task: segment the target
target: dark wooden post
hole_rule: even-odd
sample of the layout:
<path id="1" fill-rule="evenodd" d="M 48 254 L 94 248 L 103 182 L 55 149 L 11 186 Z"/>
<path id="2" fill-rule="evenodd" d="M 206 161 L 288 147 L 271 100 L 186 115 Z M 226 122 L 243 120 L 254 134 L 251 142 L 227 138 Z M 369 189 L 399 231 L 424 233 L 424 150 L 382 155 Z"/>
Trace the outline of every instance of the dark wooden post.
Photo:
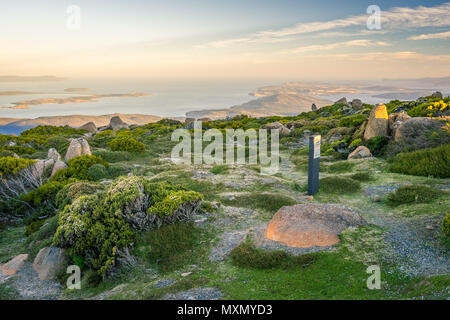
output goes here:
<path id="1" fill-rule="evenodd" d="M 318 192 L 319 186 L 319 175 L 320 157 L 320 153 L 321 135 L 313 135 L 309 137 L 309 150 L 308 173 L 308 195 L 314 195 Z"/>

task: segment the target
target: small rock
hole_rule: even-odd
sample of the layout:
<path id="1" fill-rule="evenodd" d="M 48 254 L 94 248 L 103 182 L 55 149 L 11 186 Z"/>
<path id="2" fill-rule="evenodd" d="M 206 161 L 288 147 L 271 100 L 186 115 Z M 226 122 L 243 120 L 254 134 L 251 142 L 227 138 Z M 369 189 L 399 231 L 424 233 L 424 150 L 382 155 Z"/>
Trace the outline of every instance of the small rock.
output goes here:
<path id="1" fill-rule="evenodd" d="M 348 103 L 346 97 L 344 97 L 340 99 L 335 102 L 334 104 L 345 104 L 347 105 Z"/>
<path id="2" fill-rule="evenodd" d="M 363 146 L 358 146 L 353 152 L 349 154 L 348 159 L 355 159 L 368 158 L 372 157 L 372 155 L 370 151 L 367 147 Z"/>
<path id="3" fill-rule="evenodd" d="M 89 122 L 85 124 L 80 127 L 79 128 L 79 129 L 86 130 L 90 133 L 94 134 L 97 133 L 97 129 L 96 125 L 93 122 Z"/>
<path id="4" fill-rule="evenodd" d="M 430 225 L 426 225 L 426 229 L 429 230 L 434 230 L 434 227 Z"/>
<path id="5" fill-rule="evenodd" d="M 28 254 L 20 254 L 12 259 L 8 262 L 2 265 L 0 265 L 0 273 L 1 271 L 3 275 L 13 275 L 15 274 L 21 269 L 28 257 Z"/>
<path id="6" fill-rule="evenodd" d="M 51 175 L 52 176 L 58 172 L 60 170 L 67 168 L 67 166 L 63 161 L 59 160 L 54 164 Z"/>
<path id="7" fill-rule="evenodd" d="M 435 92 L 431 95 L 434 97 L 436 97 L 442 99 L 443 97 L 442 93 L 438 91 Z"/>
<path id="8" fill-rule="evenodd" d="M 192 272 L 185 272 L 187 273 L 182 273 L 181 275 L 182 277 L 186 277 L 192 274 Z"/>

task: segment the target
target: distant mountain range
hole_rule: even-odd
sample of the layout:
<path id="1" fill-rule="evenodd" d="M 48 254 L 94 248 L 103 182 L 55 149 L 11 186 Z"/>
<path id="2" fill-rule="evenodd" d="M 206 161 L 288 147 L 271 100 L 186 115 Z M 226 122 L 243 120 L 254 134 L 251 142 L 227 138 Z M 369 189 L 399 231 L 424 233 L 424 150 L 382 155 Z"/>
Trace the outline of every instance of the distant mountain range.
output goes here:
<path id="1" fill-rule="evenodd" d="M 261 97 L 242 104 L 223 109 L 193 111 L 185 113 L 187 118 L 201 118 L 206 117 L 212 119 L 219 119 L 243 114 L 254 117 L 271 116 L 282 116 L 297 115 L 303 112 L 311 111 L 312 104 L 315 104 L 319 108 L 332 103 L 330 100 L 312 97 L 307 95 L 297 94 L 280 93 Z"/>
<path id="2" fill-rule="evenodd" d="M 0 118 L 0 134 L 19 134 L 23 131 L 40 125 L 65 126 L 66 125 L 77 128 L 89 122 L 94 122 L 97 127 L 103 126 L 107 125 L 113 116 L 119 116 L 125 123 L 141 125 L 157 121 L 162 118 L 158 116 L 138 114 L 125 114 L 115 113 L 113 114 L 96 116 L 82 115 L 56 116 L 42 117 L 31 119 Z"/>

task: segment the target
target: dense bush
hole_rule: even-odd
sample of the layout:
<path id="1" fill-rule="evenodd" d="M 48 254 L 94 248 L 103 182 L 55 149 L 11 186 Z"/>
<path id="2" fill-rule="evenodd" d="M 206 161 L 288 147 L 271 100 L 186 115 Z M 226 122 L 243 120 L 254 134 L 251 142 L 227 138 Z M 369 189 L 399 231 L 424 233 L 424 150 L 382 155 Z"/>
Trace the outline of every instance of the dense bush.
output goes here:
<path id="1" fill-rule="evenodd" d="M 401 153 L 397 155 L 391 160 L 390 169 L 393 172 L 421 176 L 431 176 L 441 178 L 446 178 L 450 177 L 450 144 L 448 144 L 443 146 L 435 148 L 421 150 L 408 153 Z"/>
<path id="2" fill-rule="evenodd" d="M 339 120 L 338 126 L 341 127 L 356 127 L 360 126 L 363 122 L 367 120 L 368 116 L 364 114 L 356 114 L 354 115 L 343 117 Z"/>
<path id="3" fill-rule="evenodd" d="M 408 115 L 415 117 L 436 117 L 444 115 L 450 108 L 450 98 L 441 99 L 435 98 L 433 99 L 429 99 L 434 101 L 432 101 L 420 104 L 408 110 Z"/>
<path id="4" fill-rule="evenodd" d="M 125 151 L 137 153 L 140 153 L 145 151 L 145 144 L 142 143 L 133 138 L 130 138 L 123 137 L 119 138 L 116 138 L 109 142 L 108 145 L 111 150 L 116 151 Z"/>
<path id="5" fill-rule="evenodd" d="M 189 220 L 200 205 L 201 194 L 183 190 L 179 187 L 166 182 L 153 183 L 141 177 L 122 177 L 111 183 L 106 192 L 100 192 L 90 196 L 82 196 L 66 207 L 60 214 L 58 229 L 54 237 L 54 244 L 66 248 L 70 248 L 70 254 L 79 256 L 84 258 L 87 265 L 98 271 L 102 275 L 106 275 L 116 263 L 116 258 L 126 259 L 129 254 L 129 250 L 135 242 L 138 230 L 148 230 L 178 221 Z"/>
<path id="6" fill-rule="evenodd" d="M 87 195 L 91 195 L 104 190 L 104 185 L 97 183 L 81 181 L 76 181 L 67 184 L 58 192 L 55 199 L 55 203 L 57 207 L 61 210 L 67 205 L 71 204 L 77 199 L 82 196 Z"/>
<path id="7" fill-rule="evenodd" d="M 344 177 L 333 176 L 329 177 L 326 177 L 319 180 L 319 191 L 327 193 L 350 193 L 359 191 L 361 187 L 359 182 L 354 180 L 350 178 Z"/>
<path id="8" fill-rule="evenodd" d="M 233 249 L 230 254 L 233 264 L 239 267 L 248 268 L 262 269 L 285 268 L 285 269 L 295 267 L 295 268 L 308 266 L 316 260 L 316 256 L 311 254 L 306 254 L 298 256 L 294 256 L 281 250 L 273 251 L 268 251 L 255 248 L 250 241 L 246 241 Z"/>
<path id="9" fill-rule="evenodd" d="M 0 158 L 0 176 L 6 175 L 15 174 L 22 169 L 26 168 L 33 164 L 35 162 L 34 160 L 26 159 L 11 157 L 4 157 Z"/>
<path id="10" fill-rule="evenodd" d="M 397 205 L 409 203 L 425 203 L 430 202 L 440 197 L 444 193 L 437 189 L 426 186 L 416 185 L 412 185 L 410 186 L 402 186 L 388 196 L 388 201 L 393 205 Z"/>

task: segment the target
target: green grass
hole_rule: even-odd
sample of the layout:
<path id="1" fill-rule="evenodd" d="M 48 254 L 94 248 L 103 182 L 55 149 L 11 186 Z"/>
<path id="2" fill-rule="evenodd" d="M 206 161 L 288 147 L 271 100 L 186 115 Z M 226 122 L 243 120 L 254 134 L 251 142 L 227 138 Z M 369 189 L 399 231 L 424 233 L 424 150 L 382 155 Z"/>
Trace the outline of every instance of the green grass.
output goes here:
<path id="1" fill-rule="evenodd" d="M 373 177 L 370 172 L 358 172 L 349 176 L 351 179 L 362 182 L 367 182 L 373 180 Z"/>
<path id="2" fill-rule="evenodd" d="M 229 166 L 227 165 L 216 165 L 218 166 L 214 166 L 210 171 L 211 173 L 216 174 L 228 174 L 229 172 Z"/>
<path id="3" fill-rule="evenodd" d="M 325 193 L 339 194 L 346 193 L 353 193 L 359 191 L 361 187 L 359 182 L 350 178 L 344 177 L 332 176 L 330 177 L 326 177 L 319 180 L 319 191 Z"/>
<path id="4" fill-rule="evenodd" d="M 333 164 L 328 167 L 328 172 L 331 173 L 342 173 L 352 171 L 352 170 L 355 165 L 355 163 L 346 161 L 340 161 Z"/>
<path id="5" fill-rule="evenodd" d="M 199 255 L 198 250 L 200 247 L 201 231 L 195 227 L 192 222 L 180 222 L 175 224 L 164 226 L 156 230 L 148 231 L 142 234 L 138 242 L 135 253 L 144 260 L 147 265 L 152 267 L 156 267 L 159 271 L 164 272 L 172 271 L 181 268 L 187 264 L 195 262 L 195 257 Z M 204 250 L 208 247 L 205 243 L 201 249 Z"/>
<path id="6" fill-rule="evenodd" d="M 18 298 L 20 296 L 19 295 L 16 289 L 12 287 L 12 281 L 10 280 L 7 281 L 3 283 L 0 283 L 0 300 L 13 300 Z"/>
<path id="7" fill-rule="evenodd" d="M 8 261 L 14 257 L 20 254 L 24 253 L 25 247 L 24 248 L 25 232 L 25 226 L 19 227 L 12 227 L 5 230 L 0 231 L 0 263 L 4 263 Z"/>
<path id="8" fill-rule="evenodd" d="M 308 255 L 294 256 L 281 250 L 275 251 L 266 251 L 254 247 L 251 241 L 246 241 L 232 250 L 230 254 L 233 265 L 244 268 L 266 269 L 281 268 L 285 269 L 302 267 L 304 268 L 311 264 L 316 260 L 315 255 L 309 254 Z"/>
<path id="9" fill-rule="evenodd" d="M 440 190 L 430 187 L 418 185 L 413 185 L 411 186 L 402 186 L 388 196 L 388 200 L 391 205 L 395 205 L 417 203 L 428 203 L 439 198 L 444 193 Z"/>
<path id="10" fill-rule="evenodd" d="M 284 196 L 276 194 L 270 194 L 266 193 L 264 194 L 259 193 L 255 194 L 247 194 L 235 196 L 234 200 L 224 199 L 220 200 L 226 205 L 238 207 L 245 207 L 264 210 L 270 212 L 274 212 L 278 211 L 281 207 L 286 206 L 290 206 L 296 204 L 297 202 L 291 198 Z"/>

